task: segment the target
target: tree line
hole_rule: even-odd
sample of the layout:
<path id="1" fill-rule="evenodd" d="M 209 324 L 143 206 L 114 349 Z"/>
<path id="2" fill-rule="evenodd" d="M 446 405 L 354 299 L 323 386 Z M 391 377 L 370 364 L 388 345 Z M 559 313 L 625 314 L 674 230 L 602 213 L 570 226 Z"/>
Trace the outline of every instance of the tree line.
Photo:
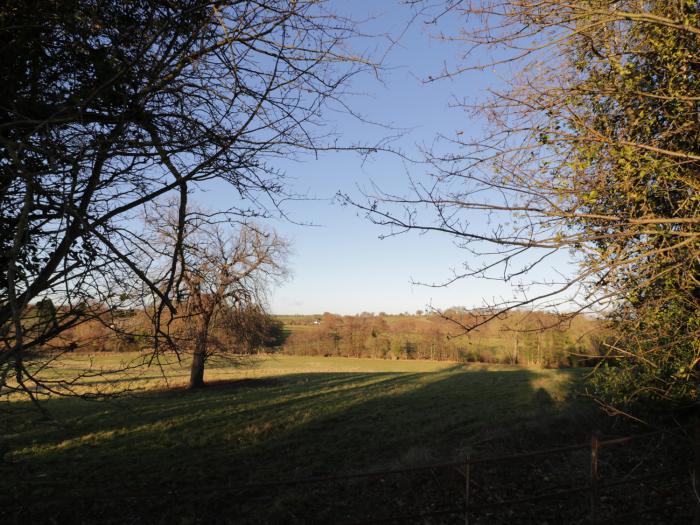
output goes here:
<path id="1" fill-rule="evenodd" d="M 579 316 L 568 319 L 550 312 L 516 311 L 484 325 L 466 335 L 456 330 L 452 319 L 461 318 L 463 322 L 472 322 L 489 314 L 461 309 L 452 309 L 440 314 L 393 315 L 365 313 L 341 316 L 327 312 L 319 316 L 271 316 L 260 305 L 250 304 L 241 310 L 223 303 L 218 308 L 206 335 L 206 357 L 221 355 L 239 356 L 266 353 L 312 356 L 389 359 L 408 359 L 509 364 L 552 368 L 592 366 L 604 352 L 606 333 L 601 319 Z M 73 327 L 47 343 L 45 350 L 59 352 L 71 351 L 92 353 L 107 352 L 152 352 L 152 312 L 131 309 L 112 311 Z M 27 332 L 38 333 L 54 324 L 57 313 L 49 299 L 29 310 L 25 323 Z M 176 319 L 171 329 L 174 334 L 181 334 L 179 344 L 183 351 L 196 341 L 186 341 L 184 334 L 192 330 L 192 319 Z"/>
<path id="2" fill-rule="evenodd" d="M 548 367 L 591 366 L 603 350 L 604 333 L 601 322 L 594 318 L 581 316 L 570 319 L 549 312 L 516 311 L 485 324 L 465 335 L 454 325 L 454 318 L 464 322 L 477 322 L 487 317 L 487 313 L 458 309 L 451 309 L 441 314 L 393 315 L 367 313 L 345 317 L 325 312 L 322 316 L 284 317 L 286 336 L 279 350 L 286 354 L 321 356 L 336 356 L 360 358 L 444 360 L 466 362 L 501 363 Z"/>
<path id="3" fill-rule="evenodd" d="M 107 311 L 65 330 L 59 335 L 48 340 L 38 352 L 42 354 L 59 354 L 74 352 L 90 353 L 109 352 L 153 352 L 152 311 L 129 309 Z M 267 313 L 260 305 L 250 304 L 238 309 L 228 305 L 220 305 L 207 334 L 207 356 L 216 354 L 245 355 L 280 346 L 284 337 L 282 324 Z M 60 314 L 49 299 L 27 310 L 23 328 L 30 334 L 39 334 L 48 330 Z M 186 335 L 193 321 L 187 318 L 173 320 L 172 333 L 177 334 L 180 351 L 186 354 L 193 352 L 186 347 L 194 345 L 194 338 Z"/>

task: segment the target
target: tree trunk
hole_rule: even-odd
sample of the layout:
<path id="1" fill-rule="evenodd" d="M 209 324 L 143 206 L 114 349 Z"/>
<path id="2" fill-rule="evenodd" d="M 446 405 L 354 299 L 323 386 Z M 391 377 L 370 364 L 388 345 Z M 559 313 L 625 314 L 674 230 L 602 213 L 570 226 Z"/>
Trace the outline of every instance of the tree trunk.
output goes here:
<path id="1" fill-rule="evenodd" d="M 197 348 L 194 353 L 191 366 L 190 377 L 188 388 L 193 389 L 204 387 L 204 382 L 205 354 L 204 349 Z"/>
<path id="2" fill-rule="evenodd" d="M 195 339 L 195 344 L 190 373 L 190 377 L 188 389 L 196 389 L 204 386 L 204 372 L 207 353 L 207 344 L 209 328 L 209 316 L 204 314 L 202 319 L 198 319 L 194 325 Z"/>

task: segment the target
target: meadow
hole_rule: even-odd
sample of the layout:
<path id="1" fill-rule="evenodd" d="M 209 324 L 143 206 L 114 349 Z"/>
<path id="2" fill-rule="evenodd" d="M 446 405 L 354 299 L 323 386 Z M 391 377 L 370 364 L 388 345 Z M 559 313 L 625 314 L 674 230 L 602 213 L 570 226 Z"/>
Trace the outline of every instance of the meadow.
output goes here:
<path id="1" fill-rule="evenodd" d="M 15 511 L 4 518 L 71 519 L 105 522 L 169 522 L 176 517 L 183 523 L 196 522 L 201 513 L 202 487 L 207 487 L 208 505 L 216 510 L 216 516 L 236 516 L 236 522 L 287 522 L 308 514 L 306 496 L 318 503 L 320 497 L 291 486 L 260 507 L 253 501 L 217 497 L 218 491 L 240 485 L 426 464 L 463 457 L 467 453 L 494 454 L 543 445 L 543 435 L 548 442 L 582 440 L 588 428 L 584 422 L 586 406 L 574 396 L 584 371 L 527 369 L 513 366 L 417 361 L 266 356 L 235 362 L 218 362 L 207 373 L 208 386 L 200 391 L 185 391 L 186 363 L 165 365 L 167 385 L 158 367 L 136 368 L 127 374 L 90 377 L 93 390 L 99 380 L 116 390 L 128 385 L 131 394 L 101 402 L 68 397 L 44 402 L 53 419 L 45 422 L 26 401 L 4 401 L 1 412 L 5 461 L 0 464 L 1 495 L 14 501 L 1 512 Z M 89 361 L 95 370 L 106 370 L 140 359 L 135 355 L 102 354 L 96 357 L 72 356 L 51 372 L 66 377 Z M 133 518 L 124 520 L 124 501 L 131 501 Z M 98 508 L 65 503 L 101 501 Z"/>

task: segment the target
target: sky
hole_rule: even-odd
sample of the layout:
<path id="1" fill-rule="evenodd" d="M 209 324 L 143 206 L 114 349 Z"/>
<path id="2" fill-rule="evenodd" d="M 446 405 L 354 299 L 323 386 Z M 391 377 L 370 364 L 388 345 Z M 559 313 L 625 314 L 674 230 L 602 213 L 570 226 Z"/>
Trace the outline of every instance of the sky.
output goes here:
<path id="1" fill-rule="evenodd" d="M 361 200 L 361 192 L 374 184 L 391 193 L 404 194 L 408 192 L 408 176 L 419 178 L 425 176 L 426 167 L 407 163 L 393 154 L 377 154 L 365 159 L 354 153 L 328 153 L 295 161 L 278 161 L 278 167 L 286 173 L 292 191 L 309 195 L 312 199 L 287 204 L 285 210 L 293 220 L 274 219 L 268 224 L 290 242 L 289 279 L 271 289 L 269 305 L 272 314 L 300 314 L 380 312 L 397 313 L 456 306 L 477 307 L 514 298 L 517 292 L 512 285 L 492 280 L 466 279 L 443 288 L 427 287 L 416 283 L 442 282 L 465 262 L 477 263 L 447 235 L 409 233 L 381 239 L 389 231 L 371 223 L 356 208 L 339 205 L 333 196 L 341 191 Z M 368 34 L 388 33 L 399 40 L 386 55 L 380 81 L 370 74 L 355 76 L 350 87 L 357 95 L 347 100 L 354 109 L 369 119 L 405 130 L 393 145 L 412 157 L 419 158 L 419 145 L 431 143 L 439 132 L 448 135 L 466 131 L 478 134 L 482 123 L 449 106 L 454 97 L 479 98 L 488 86 L 498 84 L 498 78 L 490 72 L 470 72 L 452 80 L 426 83 L 424 79 L 439 73 L 445 61 L 452 64 L 460 50 L 458 45 L 437 41 L 428 34 L 435 28 L 417 20 L 407 27 L 413 15 L 412 10 L 393 1 L 337 1 L 335 8 L 357 19 L 372 19 L 363 28 Z M 346 143 L 376 139 L 396 133 L 383 127 L 369 125 L 343 113 L 327 112 L 325 117 Z M 205 206 L 225 205 L 225 193 L 213 189 L 203 194 Z M 387 50 L 388 40 L 357 40 L 358 49 L 378 48 L 374 56 Z M 566 258 L 561 256 L 539 271 L 557 273 L 567 266 Z"/>

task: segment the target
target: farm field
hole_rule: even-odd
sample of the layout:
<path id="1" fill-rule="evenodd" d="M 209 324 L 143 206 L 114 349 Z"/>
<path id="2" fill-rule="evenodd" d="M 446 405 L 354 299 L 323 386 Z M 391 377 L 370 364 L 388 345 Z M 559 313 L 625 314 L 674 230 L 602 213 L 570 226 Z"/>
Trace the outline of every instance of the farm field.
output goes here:
<path id="1" fill-rule="evenodd" d="M 193 393 L 177 387 L 186 380 L 186 369 L 170 363 L 168 373 L 172 377 L 169 390 L 155 368 L 138 370 L 128 376 L 114 377 L 111 385 L 129 384 L 135 395 L 100 403 L 72 398 L 52 399 L 45 404 L 55 419 L 45 423 L 26 413 L 33 409 L 24 402 L 4 403 L 1 414 L 6 461 L 1 464 L 2 494 L 23 501 L 41 501 L 28 515 L 59 515 L 71 511 L 64 498 L 80 501 L 104 500 L 98 514 L 94 509 L 85 511 L 97 521 L 119 520 L 120 498 L 138 498 L 139 516 L 181 517 L 187 523 L 199 514 L 195 504 L 202 495 L 192 488 L 206 486 L 218 509 L 240 514 L 240 520 L 255 522 L 261 509 L 237 501 L 219 502 L 216 489 L 247 484 L 417 465 L 455 459 L 471 452 L 501 452 L 504 439 L 516 451 L 525 428 L 535 440 L 539 430 L 577 439 L 575 422 L 584 408 L 573 398 L 582 370 L 540 370 L 494 365 L 466 365 L 437 362 L 279 356 L 258 358 L 237 365 L 222 363 L 207 372 L 208 388 Z M 276 500 L 292 499 L 280 507 L 264 507 L 271 523 L 302 512 L 306 503 L 296 487 Z M 109 369 L 125 361 L 125 356 L 109 355 L 94 358 L 93 367 Z M 156 488 L 180 494 L 164 514 L 162 497 L 148 495 Z M 80 364 L 69 359 L 55 374 L 67 374 Z"/>

